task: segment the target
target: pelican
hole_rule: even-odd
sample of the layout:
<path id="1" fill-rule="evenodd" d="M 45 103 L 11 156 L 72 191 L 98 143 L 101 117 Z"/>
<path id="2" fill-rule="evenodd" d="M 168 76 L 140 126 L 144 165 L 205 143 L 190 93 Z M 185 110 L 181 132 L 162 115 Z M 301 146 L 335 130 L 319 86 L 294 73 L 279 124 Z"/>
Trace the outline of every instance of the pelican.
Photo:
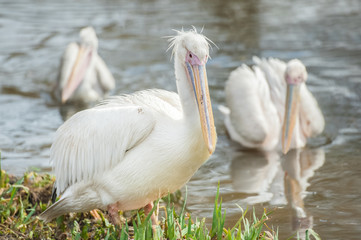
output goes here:
<path id="1" fill-rule="evenodd" d="M 98 42 L 94 29 L 91 27 L 87 27 L 80 30 L 80 43 L 75 43 L 73 42 L 68 45 L 62 57 L 57 82 L 55 86 L 54 93 L 56 99 L 63 104 L 69 102 L 91 103 L 101 99 L 111 90 L 115 88 L 115 82 L 113 77 L 103 60 L 99 56 L 97 52 Z"/>
<path id="2" fill-rule="evenodd" d="M 209 55 L 209 40 L 195 29 L 188 31 L 177 31 L 177 35 L 169 39 L 170 46 L 173 50 L 175 72 L 178 94 L 162 90 L 146 90 L 127 95 L 111 98 L 93 108 L 79 112 L 70 118 L 57 130 L 55 140 L 51 148 L 51 157 L 56 178 L 56 193 L 61 196 L 58 201 L 41 214 L 41 219 L 48 221 L 58 216 L 71 212 L 83 212 L 98 208 L 108 210 L 112 222 L 117 224 L 118 210 L 130 210 L 144 207 L 148 213 L 152 207 L 152 202 L 157 199 L 181 188 L 210 156 L 214 152 L 217 139 L 209 93 L 206 70 L 206 65 Z"/>
<path id="3" fill-rule="evenodd" d="M 316 100 L 305 84 L 307 79 L 307 72 L 305 67 L 301 61 L 297 59 L 293 59 L 287 63 L 277 59 L 260 59 L 254 56 L 253 61 L 257 64 L 250 68 L 244 64 L 232 72 L 227 81 L 225 88 L 227 107 L 222 106 L 220 109 L 225 116 L 224 122 L 231 139 L 239 143 L 245 147 L 258 149 L 264 151 L 276 150 L 280 149 L 282 144 L 282 152 L 287 153 L 290 148 L 300 148 L 304 147 L 308 138 L 322 132 L 325 124 L 323 116 Z"/>

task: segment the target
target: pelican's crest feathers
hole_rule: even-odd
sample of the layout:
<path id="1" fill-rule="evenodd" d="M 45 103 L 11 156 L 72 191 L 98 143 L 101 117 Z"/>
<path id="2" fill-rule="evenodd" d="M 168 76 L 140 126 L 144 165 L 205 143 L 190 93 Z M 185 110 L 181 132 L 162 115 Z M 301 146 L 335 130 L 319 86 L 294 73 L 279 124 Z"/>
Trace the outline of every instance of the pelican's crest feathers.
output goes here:
<path id="1" fill-rule="evenodd" d="M 172 59 L 175 53 L 177 48 L 176 47 L 180 42 L 183 38 L 185 36 L 189 34 L 197 34 L 202 36 L 206 41 L 209 47 L 213 50 L 212 48 L 212 44 L 213 45 L 218 49 L 217 45 L 211 40 L 207 37 L 202 34 L 203 30 L 204 30 L 204 26 L 202 27 L 201 32 L 198 33 L 196 27 L 194 26 L 191 27 L 193 28 L 188 31 L 184 31 L 183 26 L 181 30 L 171 29 L 176 32 L 176 35 L 174 36 L 166 36 L 163 38 L 167 38 L 169 43 L 169 45 L 166 51 L 170 51 L 168 50 L 172 49 L 171 59 Z"/>

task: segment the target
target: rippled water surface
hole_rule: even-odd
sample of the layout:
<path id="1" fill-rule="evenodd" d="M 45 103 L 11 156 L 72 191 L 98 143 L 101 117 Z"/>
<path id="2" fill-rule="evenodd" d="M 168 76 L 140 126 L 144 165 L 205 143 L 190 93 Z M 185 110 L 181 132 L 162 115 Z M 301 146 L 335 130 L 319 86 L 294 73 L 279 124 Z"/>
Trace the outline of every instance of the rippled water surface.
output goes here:
<path id="1" fill-rule="evenodd" d="M 165 38 L 160 37 L 174 34 L 171 29 L 188 28 L 192 25 L 204 29 L 204 33 L 217 44 L 218 48 L 214 47 L 207 68 L 213 106 L 219 139 L 216 152 L 188 184 L 188 208 L 200 217 L 211 217 L 216 185 L 220 182 L 220 190 L 227 213 L 227 224 L 231 225 L 242 215 L 237 204 L 244 208 L 255 205 L 260 214 L 264 208 L 274 211 L 271 222 L 279 226 L 282 240 L 299 230 L 312 226 L 324 239 L 358 239 L 361 233 L 361 149 L 361 3 L 357 0 L 324 0 L 313 2 L 297 0 L 293 1 L 270 0 L 226 1 L 175 1 L 165 0 L 143 1 L 95 1 L 91 4 L 87 1 L 43 1 L 27 0 L 23 1 L 2 1 L 0 11 L 0 144 L 2 159 L 2 167 L 12 173 L 19 174 L 28 169 L 47 169 L 50 145 L 55 131 L 63 121 L 58 108 L 52 101 L 49 93 L 55 81 L 60 57 L 66 45 L 77 39 L 79 30 L 84 26 L 93 25 L 99 38 L 99 53 L 106 62 L 117 81 L 117 86 L 113 94 L 126 93 L 148 88 L 163 88 L 175 91 L 173 67 Z M 265 155 L 255 152 L 242 150 L 227 138 L 218 106 L 224 103 L 224 84 L 230 72 L 242 63 L 250 63 L 253 55 L 285 59 L 298 58 L 304 62 L 309 72 L 308 86 L 318 100 L 327 122 L 323 135 L 309 141 L 309 145 L 301 151 L 293 151 L 282 158 L 277 153 Z"/>

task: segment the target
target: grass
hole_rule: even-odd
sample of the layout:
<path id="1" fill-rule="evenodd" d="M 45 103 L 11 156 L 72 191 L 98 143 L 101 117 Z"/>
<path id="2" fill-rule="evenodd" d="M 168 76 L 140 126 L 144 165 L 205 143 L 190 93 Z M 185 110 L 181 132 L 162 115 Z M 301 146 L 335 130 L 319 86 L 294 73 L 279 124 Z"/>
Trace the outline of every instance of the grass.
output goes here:
<path id="1" fill-rule="evenodd" d="M 50 205 L 51 189 L 55 178 L 47 174 L 27 173 L 20 178 L 14 178 L 1 169 L 0 174 L 0 239 L 121 239 L 135 239 L 139 240 L 152 239 L 207 239 L 211 240 L 218 239 L 238 239 L 251 240 L 262 239 L 267 240 L 278 239 L 278 232 L 271 229 L 267 226 L 268 214 L 266 210 L 259 219 L 253 214 L 253 220 L 245 219 L 247 209 L 233 228 L 224 228 L 226 212 L 222 210 L 222 201 L 219 197 L 219 188 L 216 195 L 211 229 L 207 228 L 205 220 L 193 217 L 186 211 L 185 204 L 186 198 L 178 208 L 174 201 L 179 201 L 180 197 L 179 193 L 170 195 L 160 200 L 161 210 L 160 225 L 156 228 L 156 233 L 153 237 L 152 225 L 150 215 L 146 216 L 142 210 L 132 212 L 127 218 L 121 216 L 123 224 L 121 228 L 112 225 L 107 219 L 107 212 L 98 211 L 102 220 L 94 220 L 89 213 L 70 214 L 60 217 L 45 225 L 37 216 Z M 306 233 L 306 240 L 312 236 L 316 239 L 320 239 L 314 231 L 310 230 Z"/>

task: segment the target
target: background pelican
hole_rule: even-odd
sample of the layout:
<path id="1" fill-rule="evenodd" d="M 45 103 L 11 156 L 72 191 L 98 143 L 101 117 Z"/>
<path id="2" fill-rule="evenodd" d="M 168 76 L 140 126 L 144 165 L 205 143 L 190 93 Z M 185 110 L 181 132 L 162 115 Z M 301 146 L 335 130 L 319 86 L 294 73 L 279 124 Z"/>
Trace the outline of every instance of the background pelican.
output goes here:
<path id="1" fill-rule="evenodd" d="M 209 55 L 209 45 L 206 38 L 194 30 L 187 32 L 180 31 L 175 37 L 170 39 L 170 48 L 173 48 L 174 63 L 178 94 L 162 90 L 152 90 L 140 91 L 130 95 L 113 98 L 94 108 L 77 113 L 62 125 L 57 131 L 55 141 L 52 146 L 51 153 L 56 179 L 56 188 L 57 194 L 62 194 L 61 199 L 41 214 L 41 218 L 48 221 L 60 215 L 70 212 L 88 211 L 95 208 L 108 209 L 113 222 L 117 223 L 117 211 L 135 209 L 146 206 L 148 211 L 154 200 L 178 189 L 184 185 L 204 162 L 208 159 L 215 149 L 216 135 L 209 93 L 205 66 Z"/>
<path id="2" fill-rule="evenodd" d="M 91 103 L 100 99 L 111 90 L 115 87 L 115 82 L 113 77 L 103 60 L 99 56 L 97 52 L 98 42 L 94 29 L 91 27 L 87 27 L 80 30 L 80 43 L 70 43 L 67 47 L 62 57 L 57 82 L 54 90 L 54 94 L 57 100 L 62 103 L 71 102 Z"/>
<path id="3" fill-rule="evenodd" d="M 321 133 L 324 128 L 324 118 L 316 100 L 308 89 L 305 83 L 307 79 L 307 72 L 305 67 L 302 62 L 296 59 L 292 60 L 287 63 L 277 59 L 260 59 L 254 56 L 253 60 L 257 64 L 250 68 L 244 64 L 231 73 L 225 87 L 227 108 L 222 106 L 220 109 L 225 115 L 225 125 L 231 138 L 237 142 L 248 148 L 256 148 L 262 150 L 267 151 L 279 148 L 280 144 L 281 133 L 282 131 L 282 147 L 284 154 L 291 148 L 299 148 L 305 146 L 308 137 Z"/>

